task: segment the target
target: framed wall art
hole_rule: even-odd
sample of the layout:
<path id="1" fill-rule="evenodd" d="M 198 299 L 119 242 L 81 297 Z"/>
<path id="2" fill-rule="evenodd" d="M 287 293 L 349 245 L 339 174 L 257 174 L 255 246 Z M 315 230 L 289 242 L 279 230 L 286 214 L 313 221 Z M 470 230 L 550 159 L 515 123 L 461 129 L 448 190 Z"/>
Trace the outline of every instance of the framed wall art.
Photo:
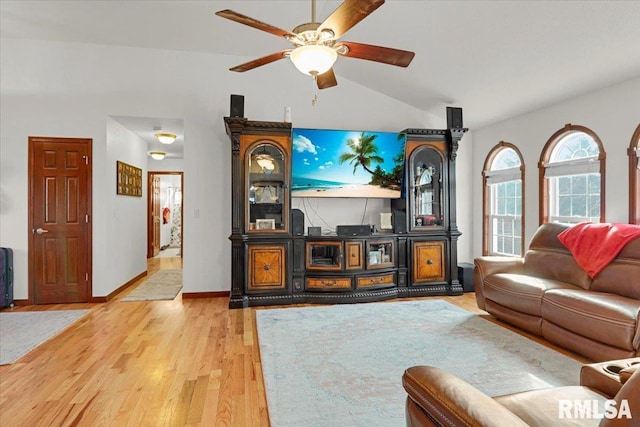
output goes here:
<path id="1" fill-rule="evenodd" d="M 117 161 L 117 194 L 131 196 L 142 197 L 142 169 L 136 167 L 120 161 Z"/>

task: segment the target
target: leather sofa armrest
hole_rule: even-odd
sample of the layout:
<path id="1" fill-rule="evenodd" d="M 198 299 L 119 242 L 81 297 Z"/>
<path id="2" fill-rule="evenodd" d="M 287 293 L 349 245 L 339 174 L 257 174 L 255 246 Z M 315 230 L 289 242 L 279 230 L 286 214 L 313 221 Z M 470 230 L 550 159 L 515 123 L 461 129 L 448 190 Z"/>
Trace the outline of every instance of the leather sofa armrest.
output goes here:
<path id="1" fill-rule="evenodd" d="M 407 409 L 407 426 L 440 425 L 465 425 L 503 427 L 527 426 L 522 420 L 506 408 L 479 390 L 458 377 L 434 367 L 426 366 L 415 366 L 406 370 L 402 378 L 404 387 L 408 394 Z"/>
<path id="2" fill-rule="evenodd" d="M 610 398 L 616 395 L 622 386 L 622 384 L 619 379 L 618 375 L 612 374 L 602 369 L 605 365 L 602 363 L 591 364 L 583 365 L 580 372 L 580 385 L 602 392 Z"/>
<path id="3" fill-rule="evenodd" d="M 601 427 L 618 427 L 639 426 L 638 415 L 640 412 L 640 393 L 637 392 L 640 390 L 640 369 L 636 369 L 623 385 L 614 398 L 616 402 L 615 408 L 622 408 L 622 402 L 626 403 L 626 409 L 629 411 L 623 415 L 619 412 L 617 417 L 606 418 L 602 419 L 599 425 Z"/>
<path id="4" fill-rule="evenodd" d="M 518 274 L 524 272 L 524 258 L 520 257 L 494 256 L 485 256 L 474 259 L 474 287 L 477 304 L 480 309 L 486 310 L 485 305 L 484 288 L 484 279 L 492 274 L 505 273 L 511 273 Z"/>
<path id="5" fill-rule="evenodd" d="M 635 357 L 631 358 L 619 359 L 601 362 L 597 362 L 583 365 L 580 372 L 580 384 L 603 393 L 610 397 L 615 396 L 624 384 L 636 370 L 640 369 L 640 357 Z"/>
<path id="6" fill-rule="evenodd" d="M 636 371 L 640 370 L 640 364 L 635 364 L 622 370 L 621 370 L 619 374 L 621 384 L 625 384 L 629 379 Z"/>

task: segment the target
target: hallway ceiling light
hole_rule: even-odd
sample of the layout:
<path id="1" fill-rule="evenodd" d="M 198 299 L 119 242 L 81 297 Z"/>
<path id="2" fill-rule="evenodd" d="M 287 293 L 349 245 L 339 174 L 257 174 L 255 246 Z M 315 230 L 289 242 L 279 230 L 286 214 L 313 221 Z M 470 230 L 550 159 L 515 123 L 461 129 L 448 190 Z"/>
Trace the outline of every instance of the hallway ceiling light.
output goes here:
<path id="1" fill-rule="evenodd" d="M 166 154 L 165 152 L 157 151 L 151 151 L 153 152 L 149 152 L 149 154 L 153 159 L 158 160 L 162 160 L 165 158 Z"/>
<path id="2" fill-rule="evenodd" d="M 173 143 L 176 139 L 177 135 L 170 133 L 156 133 L 155 135 L 158 140 L 162 143 L 165 144 L 169 144 Z"/>

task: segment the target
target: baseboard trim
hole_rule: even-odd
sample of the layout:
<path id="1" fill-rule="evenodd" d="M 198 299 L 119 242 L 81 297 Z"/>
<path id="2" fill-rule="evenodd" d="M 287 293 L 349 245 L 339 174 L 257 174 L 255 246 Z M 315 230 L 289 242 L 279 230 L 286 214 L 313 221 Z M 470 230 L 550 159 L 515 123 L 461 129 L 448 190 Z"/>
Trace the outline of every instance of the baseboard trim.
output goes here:
<path id="1" fill-rule="evenodd" d="M 14 306 L 28 306 L 33 305 L 26 299 L 19 299 L 13 301 Z"/>
<path id="2" fill-rule="evenodd" d="M 124 284 L 109 294 L 105 297 L 92 297 L 90 302 L 103 302 L 107 302 L 113 299 L 120 293 L 125 290 L 136 282 L 144 277 L 148 275 L 147 269 Z M 98 301 L 98 299 L 102 300 L 103 301 Z"/>
<path id="3" fill-rule="evenodd" d="M 91 296 L 88 298 L 87 303 L 105 303 L 113 299 L 120 293 L 132 285 L 139 280 L 146 276 L 149 273 L 145 270 L 112 292 L 108 295 L 99 297 Z M 28 306 L 32 305 L 29 300 L 17 299 L 19 300 L 14 300 L 14 306 Z"/>
<path id="4" fill-rule="evenodd" d="M 230 291 L 219 291 L 217 292 L 194 292 L 182 293 L 182 298 L 185 299 L 212 298 L 229 297 Z"/>

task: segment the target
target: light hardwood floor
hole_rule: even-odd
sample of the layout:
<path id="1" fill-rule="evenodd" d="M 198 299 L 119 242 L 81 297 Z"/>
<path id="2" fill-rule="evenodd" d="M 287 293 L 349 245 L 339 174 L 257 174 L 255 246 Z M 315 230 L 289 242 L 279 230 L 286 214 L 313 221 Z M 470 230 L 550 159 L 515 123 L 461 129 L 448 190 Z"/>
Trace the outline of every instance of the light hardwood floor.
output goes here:
<path id="1" fill-rule="evenodd" d="M 106 304 L 73 304 L 15 308 L 11 311 L 91 308 L 91 312 L 55 338 L 40 346 L 13 364 L 0 367 L 0 423 L 3 427 L 28 426 L 269 426 L 255 322 L 256 309 L 228 310 L 228 298 L 182 299 L 180 295 L 173 301 L 131 302 L 119 301 L 133 288 L 129 288 Z M 474 294 L 468 293 L 457 297 L 442 298 L 473 313 L 487 315 L 476 307 Z M 181 260 L 176 258 L 156 258 L 149 261 L 149 275 L 160 269 L 181 268 Z M 563 351 L 581 362 L 585 360 Z"/>

